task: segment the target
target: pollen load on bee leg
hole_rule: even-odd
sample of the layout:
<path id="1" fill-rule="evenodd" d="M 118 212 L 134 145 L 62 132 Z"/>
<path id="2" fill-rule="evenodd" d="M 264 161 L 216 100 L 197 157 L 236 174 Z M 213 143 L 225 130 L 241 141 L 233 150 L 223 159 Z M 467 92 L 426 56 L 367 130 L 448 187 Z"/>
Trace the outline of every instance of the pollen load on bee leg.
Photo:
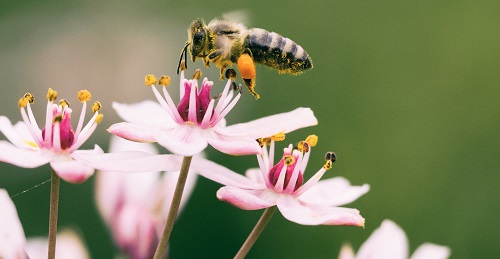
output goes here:
<path id="1" fill-rule="evenodd" d="M 251 56 L 247 54 L 242 54 L 238 59 L 237 63 L 238 69 L 243 80 L 248 89 L 255 98 L 258 99 L 260 98 L 259 94 L 257 94 L 254 90 L 255 87 L 256 71 L 255 65 Z"/>

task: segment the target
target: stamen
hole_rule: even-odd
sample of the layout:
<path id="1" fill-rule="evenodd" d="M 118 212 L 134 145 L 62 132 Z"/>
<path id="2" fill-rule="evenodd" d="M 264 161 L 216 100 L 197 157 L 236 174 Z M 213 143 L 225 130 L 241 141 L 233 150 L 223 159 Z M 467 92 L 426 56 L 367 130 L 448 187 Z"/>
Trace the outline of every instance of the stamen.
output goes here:
<path id="1" fill-rule="evenodd" d="M 102 109 L 102 106 L 100 102 L 97 101 L 93 103 L 92 108 L 92 112 L 94 113 Z"/>
<path id="2" fill-rule="evenodd" d="M 145 78 L 145 82 L 146 86 L 154 86 L 152 85 L 156 84 L 157 79 L 156 78 L 154 75 L 150 74 L 151 75 L 147 75 Z"/>
<path id="3" fill-rule="evenodd" d="M 26 93 L 24 96 L 24 98 L 27 98 L 30 104 L 33 104 L 35 99 L 33 95 L 30 93 Z"/>
<path id="4" fill-rule="evenodd" d="M 298 150 L 305 153 L 309 152 L 310 148 L 310 146 L 308 142 L 306 141 L 300 141 L 297 146 L 297 150 Z"/>
<path id="5" fill-rule="evenodd" d="M 332 168 L 332 164 L 336 161 L 337 158 L 335 153 L 333 152 L 327 152 L 325 156 L 325 160 L 326 160 L 325 164 L 323 166 L 324 169 L 327 170 L 331 169 Z"/>
<path id="6" fill-rule="evenodd" d="M 197 80 L 201 78 L 202 76 L 202 71 L 199 69 L 197 69 L 193 75 L 192 79 L 195 80 Z"/>
<path id="7" fill-rule="evenodd" d="M 158 85 L 166 87 L 170 85 L 171 81 L 170 77 L 168 76 L 166 76 L 162 75 L 159 79 Z"/>
<path id="8" fill-rule="evenodd" d="M 98 124 L 102 122 L 103 118 L 103 114 L 98 114 L 98 115 L 95 120 L 95 124 L 96 123 Z"/>
<path id="9" fill-rule="evenodd" d="M 54 123 L 57 122 L 61 122 L 62 120 L 62 115 L 57 115 L 59 116 L 54 117 L 53 121 Z"/>
<path id="10" fill-rule="evenodd" d="M 283 157 L 284 163 L 287 166 L 289 166 L 295 163 L 295 159 L 294 156 L 290 155 L 285 156 Z"/>
<path id="11" fill-rule="evenodd" d="M 63 99 L 62 98 L 59 102 L 59 105 L 64 108 L 67 107 L 71 106 L 70 105 L 70 104 L 67 100 Z"/>
<path id="12" fill-rule="evenodd" d="M 56 90 L 55 92 L 52 88 L 49 88 L 48 91 L 46 98 L 51 102 L 52 102 L 57 99 L 58 94 Z"/>
<path id="13" fill-rule="evenodd" d="M 77 95 L 80 102 L 90 101 L 91 99 L 91 93 L 87 90 L 80 90 Z"/>
<path id="14" fill-rule="evenodd" d="M 182 60 L 179 67 L 180 69 L 180 71 L 185 71 L 187 69 L 186 64 L 184 60 Z"/>
<path id="15" fill-rule="evenodd" d="M 237 73 L 236 73 L 234 69 L 227 69 L 225 73 L 225 75 L 226 79 L 230 79 L 234 81 L 236 80 Z"/>
<path id="16" fill-rule="evenodd" d="M 309 144 L 310 147 L 312 147 L 316 146 L 318 141 L 318 137 L 316 135 L 312 134 L 307 137 L 305 141 Z"/>
<path id="17" fill-rule="evenodd" d="M 25 97 L 23 97 L 19 99 L 18 104 L 19 108 L 25 108 L 29 102 L 29 100 Z"/>
<path id="18" fill-rule="evenodd" d="M 270 140 L 277 141 L 281 141 L 285 140 L 285 134 L 282 132 L 279 133 L 274 135 L 273 134 L 270 138 Z"/>

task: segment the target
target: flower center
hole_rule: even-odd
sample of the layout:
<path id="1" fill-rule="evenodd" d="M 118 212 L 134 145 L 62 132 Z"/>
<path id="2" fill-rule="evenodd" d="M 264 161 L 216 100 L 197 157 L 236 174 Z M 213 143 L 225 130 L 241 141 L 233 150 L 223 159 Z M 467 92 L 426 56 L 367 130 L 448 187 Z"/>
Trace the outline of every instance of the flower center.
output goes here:
<path id="1" fill-rule="evenodd" d="M 193 81 L 189 81 L 185 80 L 184 83 L 185 94 L 179 103 L 177 109 L 181 117 L 185 122 L 189 122 L 197 124 L 201 123 L 204 117 L 207 112 L 208 107 L 211 100 L 210 96 L 210 92 L 212 85 L 205 82 L 205 80 L 202 84 L 202 89 L 198 92 L 195 85 Z M 194 110 L 196 116 L 189 116 L 191 111 L 189 110 Z M 190 96 L 194 94 L 194 98 L 192 100 Z M 192 121 L 194 117 L 197 121 Z"/>
<path id="2" fill-rule="evenodd" d="M 60 141 L 61 149 L 64 150 L 69 148 L 73 144 L 75 135 L 73 129 L 71 125 L 71 109 L 69 109 L 67 101 L 61 100 L 60 105 L 54 105 L 53 112 L 53 117 L 54 119 L 51 125 L 52 128 L 51 133 L 51 139 L 54 139 L 55 124 L 58 123 L 59 125 Z M 45 133 L 46 129 L 44 128 L 42 131 L 42 136 L 45 141 Z"/>
<path id="3" fill-rule="evenodd" d="M 297 166 L 297 162 L 298 156 L 296 157 L 292 155 L 287 155 L 285 154 L 282 158 L 277 164 L 272 167 L 269 173 L 269 182 L 275 187 L 279 180 L 281 175 L 285 173 L 284 178 L 283 191 L 289 185 L 295 168 Z M 297 178 L 295 182 L 295 186 L 293 191 L 295 191 L 303 184 L 304 180 L 302 173 L 299 170 Z"/>

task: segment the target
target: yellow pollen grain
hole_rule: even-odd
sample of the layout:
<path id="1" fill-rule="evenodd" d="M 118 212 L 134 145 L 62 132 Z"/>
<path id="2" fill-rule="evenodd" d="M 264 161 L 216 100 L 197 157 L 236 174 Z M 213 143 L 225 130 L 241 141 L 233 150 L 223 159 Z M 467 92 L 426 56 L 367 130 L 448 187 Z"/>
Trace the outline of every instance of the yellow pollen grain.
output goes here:
<path id="1" fill-rule="evenodd" d="M 102 122 L 104 116 L 102 115 L 104 114 L 99 113 L 101 114 L 98 114 L 95 120 L 95 124 L 96 123 L 98 124 Z"/>
<path id="2" fill-rule="evenodd" d="M 145 78 L 145 82 L 146 86 L 154 86 L 152 85 L 156 84 L 157 79 L 156 78 L 154 75 L 150 74 L 151 75 L 147 75 Z"/>
<path id="3" fill-rule="evenodd" d="M 188 125 L 195 125 L 195 123 L 191 121 L 186 121 L 185 123 Z"/>
<path id="4" fill-rule="evenodd" d="M 197 69 L 193 75 L 192 79 L 198 80 L 199 79 L 202 77 L 202 73 L 200 69 Z"/>
<path id="5" fill-rule="evenodd" d="M 92 108 L 92 112 L 94 113 L 102 109 L 102 106 L 100 102 L 97 101 L 93 103 Z"/>
<path id="6" fill-rule="evenodd" d="M 77 95 L 78 98 L 80 102 L 90 101 L 91 99 L 91 93 L 87 90 L 80 90 Z"/>
<path id="7" fill-rule="evenodd" d="M 25 108 L 27 105 L 29 101 L 27 98 L 23 97 L 19 99 L 18 104 L 19 108 Z"/>
<path id="8" fill-rule="evenodd" d="M 306 139 L 305 141 L 309 144 L 310 147 L 312 147 L 316 146 L 318 141 L 318 137 L 317 136 L 313 134 L 314 135 L 309 135 Z"/>
<path id="9" fill-rule="evenodd" d="M 32 141 L 28 141 L 27 140 L 23 141 L 24 143 L 31 147 L 35 148 L 39 148 L 39 147 L 36 142 Z"/>
<path id="10" fill-rule="evenodd" d="M 324 169 L 326 170 L 330 170 L 332 167 L 333 162 L 331 160 L 327 160 L 323 166 Z"/>
<path id="11" fill-rule="evenodd" d="M 30 104 L 33 104 L 35 99 L 33 95 L 32 94 L 28 92 L 28 94 L 27 92 L 24 96 L 24 98 L 26 98 Z"/>
<path id="12" fill-rule="evenodd" d="M 158 82 L 160 86 L 164 86 L 166 87 L 170 85 L 171 81 L 170 77 L 168 76 L 163 75 L 159 78 L 159 82 Z"/>
<path id="13" fill-rule="evenodd" d="M 58 94 L 56 90 L 55 92 L 52 88 L 49 88 L 48 91 L 46 98 L 50 101 L 52 102 L 57 99 Z"/>
<path id="14" fill-rule="evenodd" d="M 292 155 L 288 155 L 283 157 L 284 163 L 287 166 L 289 166 L 293 164 L 294 162 L 295 164 L 295 159 Z"/>
<path id="15" fill-rule="evenodd" d="M 282 132 L 279 133 L 271 136 L 270 139 L 274 141 L 281 141 L 285 140 L 285 134 Z"/>
<path id="16" fill-rule="evenodd" d="M 64 107 L 68 106 L 69 108 L 70 104 L 67 100 L 63 99 L 62 98 L 59 102 L 59 106 L 60 104 L 63 108 Z"/>

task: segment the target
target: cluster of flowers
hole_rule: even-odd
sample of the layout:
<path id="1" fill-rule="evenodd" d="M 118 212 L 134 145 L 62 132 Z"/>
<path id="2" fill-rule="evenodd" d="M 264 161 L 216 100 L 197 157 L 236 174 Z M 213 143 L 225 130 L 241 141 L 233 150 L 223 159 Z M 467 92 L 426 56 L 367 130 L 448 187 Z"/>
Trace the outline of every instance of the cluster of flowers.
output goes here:
<path id="1" fill-rule="evenodd" d="M 92 104 L 93 117 L 83 127 L 87 103 L 92 98 L 88 90 L 79 91 L 78 98 L 84 105 L 75 131 L 71 124 L 72 110 L 65 99 L 55 103 L 58 93 L 49 88 L 47 99 L 46 121 L 40 130 L 31 109 L 35 98 L 27 92 L 18 102 L 23 120 L 14 125 L 5 116 L 0 116 L 0 130 L 8 140 L 0 140 L 0 161 L 27 168 L 33 168 L 49 163 L 52 170 L 51 207 L 51 218 L 48 242 L 26 239 L 15 208 L 6 191 L 0 189 L 0 258 L 43 258 L 48 253 L 48 257 L 73 258 L 88 257 L 75 235 L 64 233 L 57 236 L 58 243 L 65 242 L 69 245 L 56 246 L 58 179 L 73 183 L 85 182 L 98 169 L 96 189 L 97 204 L 104 220 L 109 227 L 116 245 L 131 258 L 163 258 L 177 213 L 186 201 L 196 182 L 197 174 L 224 185 L 216 193 L 219 199 L 245 210 L 266 210 L 235 258 L 244 258 L 275 211 L 279 210 L 286 219 L 302 225 L 347 225 L 364 227 L 365 220 L 356 209 L 340 207 L 355 200 L 369 191 L 369 185 L 353 186 L 345 178 L 337 177 L 319 181 L 336 160 L 335 152 L 325 153 L 325 163 L 313 174 L 305 174 L 311 152 L 319 138 L 312 134 L 296 145 L 284 146 L 283 152 L 275 151 L 275 145 L 284 140 L 286 134 L 297 129 L 317 125 L 317 120 L 310 108 L 301 108 L 248 122 L 227 126 L 224 118 L 236 105 L 241 95 L 241 87 L 236 87 L 235 78 L 229 78 L 221 94 L 211 98 L 212 81 L 204 78 L 199 86 L 201 71 L 197 71 L 191 80 L 185 79 L 185 67 L 182 66 L 180 77 L 180 102 L 175 104 L 167 89 L 171 78 L 163 76 L 158 79 L 152 75 L 146 76 L 145 82 L 152 90 L 158 102 L 148 101 L 132 104 L 113 103 L 113 107 L 124 121 L 111 126 L 108 131 L 113 134 L 109 153 L 105 153 L 96 144 L 94 150 L 78 150 L 94 131 L 102 118 L 100 102 Z M 381 226 L 360 249 L 356 256 L 350 247 L 344 245 L 338 258 L 408 258 L 408 243 L 402 230 L 390 221 L 385 221 Z M 243 175 L 206 159 L 201 153 L 209 145 L 224 153 L 232 155 L 256 155 L 258 168 L 250 169 Z M 451 251 L 446 247 L 428 244 L 418 249 L 412 258 L 447 258 Z M 151 143 L 156 142 L 173 154 L 159 154 Z M 280 158 L 276 163 L 275 154 Z"/>

